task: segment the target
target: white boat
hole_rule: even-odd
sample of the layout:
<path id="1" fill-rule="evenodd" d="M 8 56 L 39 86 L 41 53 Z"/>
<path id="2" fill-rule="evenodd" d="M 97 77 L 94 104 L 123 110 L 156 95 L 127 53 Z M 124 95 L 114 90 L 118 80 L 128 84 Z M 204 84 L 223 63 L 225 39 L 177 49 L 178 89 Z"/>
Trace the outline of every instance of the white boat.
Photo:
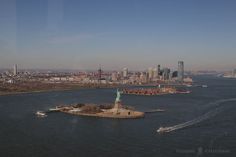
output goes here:
<path id="1" fill-rule="evenodd" d="M 205 85 L 202 85 L 203 88 L 207 88 L 209 86 Z"/>
<path id="2" fill-rule="evenodd" d="M 173 130 L 171 127 L 161 127 L 156 131 L 159 133 L 164 133 L 169 132 Z"/>
<path id="3" fill-rule="evenodd" d="M 41 111 L 37 111 L 35 114 L 40 117 L 46 117 L 47 116 L 45 112 Z"/>

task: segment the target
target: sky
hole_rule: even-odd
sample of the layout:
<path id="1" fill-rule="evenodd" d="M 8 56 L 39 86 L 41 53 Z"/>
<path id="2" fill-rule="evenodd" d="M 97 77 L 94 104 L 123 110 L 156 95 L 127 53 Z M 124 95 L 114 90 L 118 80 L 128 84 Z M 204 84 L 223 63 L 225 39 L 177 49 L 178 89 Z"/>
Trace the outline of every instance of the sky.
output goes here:
<path id="1" fill-rule="evenodd" d="M 183 60 L 185 64 L 185 69 L 190 70 L 231 70 L 236 68 L 236 0 L 0 0 L 0 68 L 12 68 L 13 64 L 18 64 L 18 68 L 27 69 L 97 69 L 100 64 L 104 70 L 118 70 L 126 67 L 132 70 L 141 70 L 161 64 L 162 67 L 168 67 L 176 69 L 178 61 Z"/>

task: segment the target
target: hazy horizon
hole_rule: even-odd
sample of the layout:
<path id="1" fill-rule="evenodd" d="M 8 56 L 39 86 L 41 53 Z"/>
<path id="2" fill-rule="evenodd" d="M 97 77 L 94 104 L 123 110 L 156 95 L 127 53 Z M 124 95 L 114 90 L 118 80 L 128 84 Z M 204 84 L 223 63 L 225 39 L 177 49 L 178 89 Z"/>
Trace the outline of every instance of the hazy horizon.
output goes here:
<path id="1" fill-rule="evenodd" d="M 61 72 L 94 72 L 98 71 L 99 67 L 92 69 L 64 69 L 56 68 L 52 69 L 48 68 L 49 69 L 45 68 L 19 68 L 18 66 L 18 71 L 44 71 Z M 129 72 L 143 72 L 148 71 L 148 68 L 133 69 L 129 69 L 128 67 L 125 67 L 124 68 L 112 69 L 110 69 L 102 68 L 102 71 L 107 72 L 120 72 L 125 68 L 127 68 Z M 227 72 L 231 72 L 236 69 L 224 70 L 209 70 L 205 69 L 199 70 L 194 70 L 186 69 L 183 71 L 188 72 L 216 72 L 220 73 L 221 72 L 225 73 Z M 12 66 L 13 67 L 5 68 L 0 68 L 1 73 L 2 72 L 7 71 L 13 71 L 14 67 Z M 170 68 L 171 72 L 179 70 L 176 67 L 172 68 L 168 67 L 160 67 L 163 68 Z M 154 66 L 151 68 L 155 68 Z"/>
<path id="2" fill-rule="evenodd" d="M 97 69 L 101 64 L 104 70 L 118 70 L 126 67 L 132 70 L 144 70 L 149 67 L 153 67 L 159 64 L 163 67 L 168 67 L 172 69 L 177 69 L 178 61 L 185 61 L 185 70 L 205 70 L 230 71 L 236 68 L 235 60 L 236 58 L 236 1 L 230 0 L 226 1 L 218 0 L 200 0 L 196 1 L 182 0 L 178 1 L 172 0 L 161 1 L 151 0 L 147 1 L 137 0 L 121 0 L 117 1 L 107 0 L 102 0 L 98 1 L 92 0 L 23 0 L 19 1 L 13 0 L 1 0 L 0 5 L 0 69 L 11 69 L 14 64 L 18 64 L 20 69 L 72 69 L 70 70 Z"/>

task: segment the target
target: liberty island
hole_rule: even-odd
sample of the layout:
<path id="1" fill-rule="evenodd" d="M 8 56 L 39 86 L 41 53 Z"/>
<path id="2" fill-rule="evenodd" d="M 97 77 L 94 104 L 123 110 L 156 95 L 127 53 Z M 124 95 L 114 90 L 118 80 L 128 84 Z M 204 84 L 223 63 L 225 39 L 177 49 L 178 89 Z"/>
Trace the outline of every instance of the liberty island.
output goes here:
<path id="1" fill-rule="evenodd" d="M 99 105 L 101 106 L 94 104 L 79 104 L 67 106 L 58 106 L 54 109 L 52 109 L 50 110 L 62 112 L 75 115 L 84 116 L 102 117 L 107 118 L 140 118 L 144 117 L 144 112 L 136 111 L 129 107 L 122 104 L 121 98 L 121 94 L 119 90 L 117 88 L 117 94 L 114 105 L 111 104 L 107 105 Z"/>

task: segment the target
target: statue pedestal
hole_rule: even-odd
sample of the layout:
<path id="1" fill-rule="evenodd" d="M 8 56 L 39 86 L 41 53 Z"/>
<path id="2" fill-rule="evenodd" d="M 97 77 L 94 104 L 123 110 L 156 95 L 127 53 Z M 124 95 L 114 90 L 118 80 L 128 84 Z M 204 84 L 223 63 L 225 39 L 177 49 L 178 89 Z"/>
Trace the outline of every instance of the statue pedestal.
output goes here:
<path id="1" fill-rule="evenodd" d="M 115 104 L 113 108 L 116 109 L 120 109 L 121 107 L 122 106 L 120 101 L 115 101 Z"/>

